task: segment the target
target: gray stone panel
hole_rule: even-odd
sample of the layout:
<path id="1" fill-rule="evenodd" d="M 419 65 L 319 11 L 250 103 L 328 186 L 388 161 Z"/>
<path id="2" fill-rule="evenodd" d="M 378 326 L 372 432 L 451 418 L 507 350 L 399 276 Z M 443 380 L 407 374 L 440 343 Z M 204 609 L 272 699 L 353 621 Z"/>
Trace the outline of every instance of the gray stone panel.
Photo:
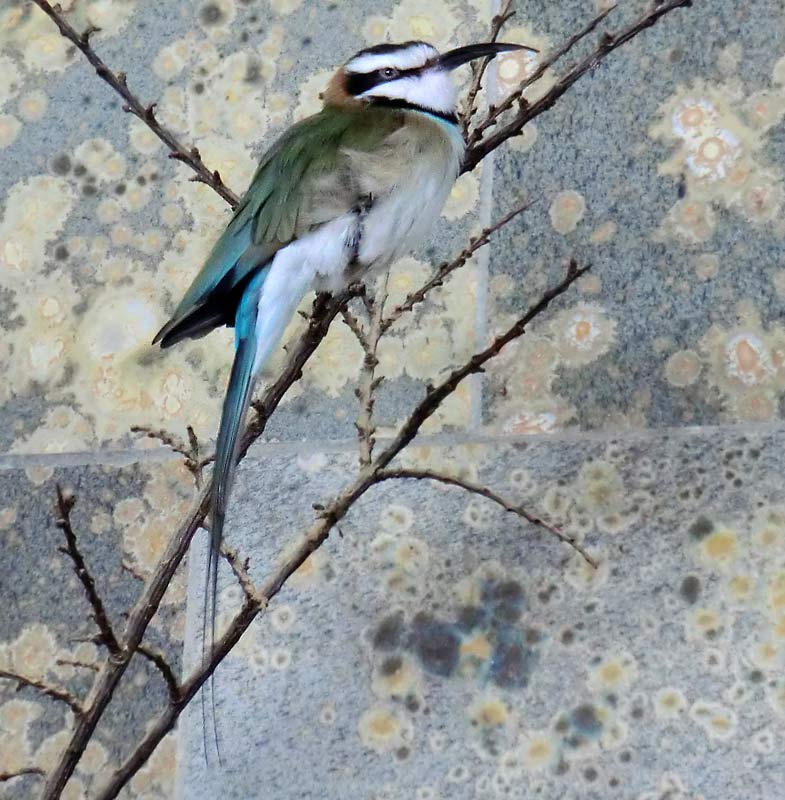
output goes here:
<path id="1" fill-rule="evenodd" d="M 79 545 L 117 635 L 124 629 L 124 614 L 137 599 L 143 583 L 122 567 L 124 562 L 142 577 L 149 576 L 174 521 L 191 503 L 190 477 L 174 460 L 164 464 L 152 465 L 3 468 L 0 472 L 0 581 L 3 611 L 0 615 L 0 667 L 68 690 L 82 700 L 90 688 L 94 666 L 102 662 L 106 651 L 93 641 L 98 632 L 82 586 L 78 581 L 70 559 L 58 550 L 65 538 L 55 524 L 55 484 L 77 496 L 72 523 Z M 50 769 L 66 741 L 74 717 L 65 706 L 3 680 L 0 684 L 0 773 L 30 766 Z M 166 702 L 166 688 L 157 671 L 145 660 L 134 659 L 122 685 L 73 781 L 73 797 L 97 788 L 105 772 L 127 753 L 128 741 L 143 734 L 151 707 Z M 179 673 L 185 625 L 185 569 L 177 574 L 162 604 L 161 615 L 149 629 L 145 641 L 163 651 L 175 672 Z M 168 741 L 140 781 L 150 780 L 148 794 L 135 790 L 134 796 L 169 797 L 172 780 L 173 741 Z M 0 797 L 17 800 L 34 796 L 35 777 L 0 784 Z"/>
<path id="2" fill-rule="evenodd" d="M 540 201 L 523 219 L 498 234 L 492 249 L 488 320 L 495 327 L 539 295 L 571 256 L 593 269 L 551 324 L 532 326 L 533 337 L 510 351 L 509 362 L 496 369 L 485 397 L 485 422 L 499 431 L 608 430 L 780 420 L 783 392 L 781 312 L 783 284 L 782 162 L 785 155 L 781 121 L 785 108 L 782 33 L 779 23 L 760 25 L 761 19 L 777 20 L 777 3 L 731 4 L 698 5 L 637 39 L 579 83 L 554 109 L 535 121 L 521 144 L 510 143 L 496 161 L 493 218 L 500 216 L 527 196 Z M 578 4 L 523 3 L 520 12 L 539 43 L 557 43 L 577 27 Z"/>
<path id="3" fill-rule="evenodd" d="M 180 797 L 257 796 L 312 798 L 476 798 L 497 796 L 559 798 L 780 797 L 785 774 L 780 755 L 783 734 L 783 555 L 785 551 L 785 516 L 780 433 L 706 433 L 632 436 L 606 440 L 556 439 L 430 452 L 426 458 L 477 471 L 488 485 L 576 536 L 601 564 L 596 571 L 563 544 L 463 490 L 407 481 L 376 488 L 340 526 L 340 531 L 291 582 L 216 674 L 216 692 L 223 768 L 204 762 L 201 715 L 196 705 L 181 733 Z M 250 555 L 253 572 L 260 577 L 273 568 L 283 547 L 310 516 L 309 503 L 325 501 L 345 479 L 347 457 L 277 458 L 271 455 L 244 465 L 227 534 L 233 546 Z M 295 513 L 277 511 L 282 484 L 303 498 Z M 192 572 L 189 608 L 202 608 L 199 559 Z M 221 598 L 226 610 L 240 595 L 228 582 Z M 260 514 L 259 497 L 271 498 L 270 513 Z M 197 638 L 189 638 L 192 657 L 199 652 Z"/>

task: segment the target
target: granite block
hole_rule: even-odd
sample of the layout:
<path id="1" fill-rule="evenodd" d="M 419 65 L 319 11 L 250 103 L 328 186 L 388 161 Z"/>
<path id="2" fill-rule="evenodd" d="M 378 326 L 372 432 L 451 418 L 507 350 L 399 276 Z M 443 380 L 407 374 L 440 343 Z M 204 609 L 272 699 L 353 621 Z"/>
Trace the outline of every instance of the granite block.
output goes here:
<path id="1" fill-rule="evenodd" d="M 151 338 L 171 313 L 231 215 L 225 203 L 207 187 L 191 182 L 187 168 L 167 158 L 167 151 L 140 122 L 122 113 L 120 101 L 32 3 L 15 1 L 1 10 L 0 66 L 8 86 L 0 94 L 1 197 L 0 250 L 0 364 L 8 378 L 0 389 L 1 411 L 9 423 L 0 430 L 0 449 L 26 453 L 128 447 L 131 425 L 149 425 L 182 433 L 189 423 L 204 440 L 214 437 L 233 346 L 228 329 L 164 353 L 150 347 Z M 127 71 L 129 86 L 145 101 L 156 100 L 159 119 L 200 149 L 205 161 L 239 194 L 248 186 L 259 156 L 291 123 L 321 108 L 319 97 L 335 67 L 359 49 L 390 37 L 398 41 L 425 36 L 442 48 L 479 36 L 488 26 L 491 7 L 482 1 L 437 2 L 423 15 L 415 2 L 371 12 L 362 2 L 190 2 L 170 6 L 147 1 L 92 3 L 78 0 L 68 6 L 68 20 L 79 29 L 94 21 L 103 30 L 92 38 L 96 49 L 114 69 Z M 388 377 L 378 408 L 383 420 L 393 425 L 429 377 L 472 350 L 475 340 L 476 278 L 470 267 L 464 276 L 391 332 L 383 354 Z M 344 324 L 337 324 L 299 387 L 291 392 L 267 434 L 269 440 L 353 437 L 353 390 L 361 359 L 358 345 Z M 487 221 L 488 203 L 481 208 L 479 174 L 459 181 L 433 237 L 417 255 L 398 264 L 392 280 L 393 299 L 420 285 L 435 264 L 461 250 L 471 234 Z M 445 424 L 465 428 L 471 416 L 468 399 Z M 269 366 L 274 371 L 284 351 Z"/>
<path id="2" fill-rule="evenodd" d="M 55 526 L 55 484 L 78 498 L 71 517 L 78 544 L 118 636 L 123 630 L 125 612 L 134 604 L 167 540 L 172 524 L 187 509 L 193 494 L 190 475 L 174 460 L 164 464 L 115 467 L 98 465 L 55 468 L 41 465 L 0 471 L 0 667 L 68 689 L 77 699 L 83 699 L 90 687 L 95 667 L 106 657 L 104 648 L 94 640 L 98 632 L 87 598 L 68 557 L 57 549 L 65 543 L 62 532 Z M 143 733 L 152 707 L 166 702 L 167 690 L 160 676 L 146 660 L 133 659 L 124 684 L 119 689 L 69 787 L 68 798 L 88 796 L 126 753 L 129 741 Z M 34 691 L 0 679 L 0 774 L 29 766 L 50 769 L 67 743 L 74 716 L 70 709 Z M 175 672 L 179 674 L 185 623 L 185 569 L 178 572 L 162 604 L 161 614 L 150 627 L 145 642 L 162 650 Z M 166 798 L 172 791 L 174 742 L 170 737 L 135 781 L 126 797 Z M 33 797 L 40 778 L 27 777 L 0 783 L 0 797 L 17 800 Z M 122 568 L 124 561 L 139 578 Z"/>
<path id="3" fill-rule="evenodd" d="M 781 316 L 785 227 L 782 220 L 785 93 L 783 89 L 781 20 L 775 2 L 762 2 L 754 8 L 722 3 L 700 4 L 674 16 L 615 54 L 573 88 L 554 109 L 541 116 L 498 156 L 494 184 L 494 219 L 516 205 L 522 195 L 539 199 L 538 205 L 496 237 L 492 246 L 487 317 L 491 333 L 534 299 L 572 257 L 593 268 L 557 314 L 508 351 L 506 359 L 493 370 L 484 395 L 484 420 L 494 430 L 523 433 L 562 430 L 618 430 L 781 420 L 784 395 Z M 536 46 L 559 42 L 576 27 L 576 4 L 518 4 Z M 533 58 L 522 65 L 500 63 L 501 93 L 537 65 Z M 614 12 L 616 30 L 640 8 L 632 2 Z"/>
<path id="4" fill-rule="evenodd" d="M 218 767 L 210 744 L 205 759 L 198 702 L 180 727 L 179 796 L 191 800 L 210 797 L 385 798 L 543 797 L 548 798 L 779 797 L 785 776 L 779 746 L 784 739 L 782 562 L 785 555 L 785 491 L 782 486 L 782 433 L 710 431 L 594 439 L 557 437 L 412 452 L 409 461 L 472 475 L 576 537 L 600 563 L 596 571 L 563 543 L 460 489 L 407 480 L 374 488 L 276 598 L 265 617 L 256 621 L 216 674 L 217 718 L 223 765 Z M 311 502 L 324 502 L 348 479 L 349 455 L 252 459 L 240 473 L 227 539 L 249 559 L 256 577 L 267 574 L 312 515 Z M 198 658 L 203 558 L 192 560 L 186 660 Z M 239 601 L 239 590 L 226 575 L 220 599 L 225 613 Z M 301 503 L 283 502 L 295 491 Z"/>

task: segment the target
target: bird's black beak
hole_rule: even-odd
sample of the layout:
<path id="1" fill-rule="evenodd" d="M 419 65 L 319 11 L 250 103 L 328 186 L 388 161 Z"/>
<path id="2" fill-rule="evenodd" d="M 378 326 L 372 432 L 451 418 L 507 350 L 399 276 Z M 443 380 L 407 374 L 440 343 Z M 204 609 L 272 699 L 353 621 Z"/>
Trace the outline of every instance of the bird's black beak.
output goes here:
<path id="1" fill-rule="evenodd" d="M 452 70 L 474 59 L 486 57 L 493 57 L 501 53 L 523 50 L 527 50 L 531 52 L 538 52 L 535 48 L 509 43 L 480 43 L 465 46 L 451 50 L 439 56 L 436 64 L 444 70 Z"/>

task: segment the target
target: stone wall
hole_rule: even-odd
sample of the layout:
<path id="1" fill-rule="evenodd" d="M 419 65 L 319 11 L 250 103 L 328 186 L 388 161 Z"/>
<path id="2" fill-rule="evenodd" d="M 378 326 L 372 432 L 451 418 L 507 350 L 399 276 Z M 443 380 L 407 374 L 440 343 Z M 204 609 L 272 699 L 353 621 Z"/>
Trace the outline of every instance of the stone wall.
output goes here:
<path id="1" fill-rule="evenodd" d="M 402 298 L 472 234 L 528 197 L 538 201 L 416 312 L 399 322 L 380 350 L 379 436 L 390 435 L 428 385 L 498 332 L 559 277 L 571 256 L 593 269 L 490 368 L 463 387 L 432 421 L 405 463 L 461 473 L 485 483 L 578 538 L 601 565 L 596 571 L 562 543 L 462 490 L 406 481 L 373 489 L 298 573 L 216 673 L 215 690 L 223 765 L 205 761 L 198 701 L 131 784 L 126 797 L 436 800 L 471 798 L 780 798 L 785 773 L 785 502 L 782 419 L 785 388 L 783 165 L 785 158 L 785 21 L 780 0 L 696 0 L 611 56 L 517 138 L 457 183 L 430 244 L 392 269 L 390 303 Z M 100 662 L 87 603 L 64 555 L 53 512 L 55 482 L 74 491 L 78 538 L 118 627 L 164 544 L 195 496 L 191 474 L 167 448 L 129 431 L 136 424 L 183 434 L 189 423 L 209 451 L 232 356 L 228 330 L 162 353 L 148 346 L 229 217 L 225 203 L 178 165 L 28 0 L 8 0 L 0 10 L 0 366 L 6 378 L 0 385 L 0 664 L 84 693 L 94 672 L 65 662 Z M 493 13 L 486 0 L 202 0 L 71 0 L 62 3 L 75 27 L 97 24 L 94 46 L 143 99 L 157 100 L 160 119 L 198 145 L 206 163 L 240 193 L 265 146 L 287 125 L 319 108 L 318 95 L 338 62 L 371 43 L 423 38 L 442 48 L 481 39 Z M 355 387 L 363 354 L 348 327 L 339 321 L 239 471 L 226 534 L 261 579 L 357 465 Z M 167 693 L 152 665 L 136 661 L 65 796 L 89 798 Z M 6 682 L 0 686 L 0 773 L 31 764 L 48 768 L 67 740 L 70 711 Z M 178 669 L 199 659 L 204 556 L 200 538 L 190 564 L 179 572 L 148 635 Z M 521 1 L 504 37 L 548 51 L 598 12 L 593 0 Z M 511 88 L 536 65 L 536 57 L 506 56 L 493 71 L 497 93 Z M 34 797 L 37 777 L 0 783 L 0 798 Z M 608 24 L 616 30 L 644 9 L 639 0 L 623 0 Z M 241 599 L 230 577 L 222 574 L 221 609 L 229 612 Z"/>

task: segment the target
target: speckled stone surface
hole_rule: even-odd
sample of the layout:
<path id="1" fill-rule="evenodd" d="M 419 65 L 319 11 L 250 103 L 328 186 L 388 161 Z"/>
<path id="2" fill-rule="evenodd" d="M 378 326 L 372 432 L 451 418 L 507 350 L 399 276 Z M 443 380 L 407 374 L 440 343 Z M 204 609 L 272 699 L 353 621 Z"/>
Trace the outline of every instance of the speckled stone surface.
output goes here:
<path id="1" fill-rule="evenodd" d="M 572 429 L 613 430 L 782 419 L 784 383 L 782 314 L 785 225 L 782 220 L 785 98 L 781 2 L 760 2 L 752 4 L 716 3 L 700 6 L 639 38 L 576 87 L 559 106 L 530 125 L 526 135 L 497 158 L 493 195 L 495 219 L 518 203 L 522 195 L 541 199 L 520 224 L 503 230 L 492 245 L 488 321 L 500 328 L 522 305 L 535 300 L 571 256 L 594 267 L 562 312 L 511 349 L 495 369 L 484 398 L 484 421 L 495 430 L 524 433 Z M 518 6 L 534 43 L 547 49 L 575 29 L 581 3 L 523 3 Z M 501 91 L 518 80 L 507 81 L 501 64 Z"/>
<path id="2" fill-rule="evenodd" d="M 12 669 L 28 677 L 65 688 L 78 698 L 84 698 L 90 687 L 94 666 L 100 663 L 105 653 L 93 640 L 98 632 L 90 614 L 90 607 L 68 557 L 57 550 L 65 541 L 55 522 L 55 484 L 78 498 L 71 519 L 81 549 L 117 634 L 123 630 L 124 614 L 135 603 L 143 584 L 121 565 L 127 563 L 140 577 L 149 576 L 174 521 L 186 509 L 191 498 L 190 476 L 175 460 L 156 465 L 45 467 L 0 469 L 0 549 L 2 612 L 0 619 L 0 669 Z M 0 681 L 0 773 L 28 766 L 50 769 L 67 740 L 74 715 L 61 704 L 41 697 L 36 691 Z M 146 660 L 134 659 L 128 671 L 128 683 L 123 686 L 77 771 L 69 797 L 81 797 L 98 787 L 104 773 L 124 756 L 129 738 L 143 734 L 151 705 L 166 702 L 166 685 Z M 178 572 L 162 604 L 161 617 L 150 627 L 146 641 L 163 651 L 175 670 L 179 671 L 184 633 L 185 570 Z M 134 796 L 164 798 L 170 795 L 173 776 L 174 742 L 169 739 L 134 785 Z M 34 796 L 35 777 L 0 784 L 0 799 L 21 800 Z"/>
<path id="3" fill-rule="evenodd" d="M 479 173 L 460 178 L 430 243 L 393 268 L 390 304 L 400 300 L 473 233 L 528 196 L 539 201 L 421 307 L 394 327 L 380 349 L 379 435 L 389 434 L 428 384 L 504 326 L 575 258 L 593 271 L 427 425 L 428 438 L 406 463 L 476 476 L 581 538 L 602 565 L 595 573 L 560 543 L 456 489 L 406 482 L 374 490 L 294 579 L 216 675 L 223 769 L 203 763 L 201 713 L 197 705 L 125 791 L 128 800 L 227 798 L 414 800 L 511 797 L 646 800 L 779 800 L 785 778 L 785 503 L 782 417 L 785 401 L 783 162 L 785 155 L 785 23 L 780 0 L 697 0 L 605 61 Z M 62 554 L 51 510 L 55 480 L 78 493 L 74 522 L 117 625 L 140 589 L 121 562 L 146 576 L 194 493 L 191 476 L 168 452 L 128 432 L 139 423 L 181 434 L 191 423 L 206 448 L 214 433 L 232 352 L 228 331 L 159 354 L 148 346 L 229 217 L 225 204 L 175 163 L 28 0 L 6 0 L 0 10 L 0 425 L 0 659 L 80 691 L 86 671 L 56 661 L 97 659 L 95 645 L 73 640 L 91 632 L 86 605 Z M 442 49 L 482 37 L 492 13 L 488 0 L 315 0 L 61 0 L 74 26 L 99 25 L 93 45 L 159 113 L 239 193 L 263 150 L 285 126 L 313 111 L 334 65 L 363 45 L 425 37 Z M 355 467 L 355 385 L 362 354 L 346 326 L 338 322 L 239 475 L 227 533 L 261 579 Z M 46 699 L 0 685 L 0 772 L 31 763 L 49 766 L 63 743 L 69 717 Z M 65 798 L 89 797 L 165 693 L 159 677 L 142 662 L 105 722 Z M 150 635 L 177 667 L 198 658 L 203 562 L 200 537 L 197 556 L 180 574 Z M 603 7 L 604 0 L 521 1 L 504 37 L 549 50 Z M 535 69 L 537 57 L 506 55 L 495 65 L 497 97 Z M 0 798 L 31 798 L 35 777 L 0 784 Z M 616 29 L 644 8 L 640 0 L 625 0 L 614 14 Z M 239 596 L 226 582 L 220 605 L 227 614 Z"/>
<path id="4" fill-rule="evenodd" d="M 131 425 L 148 424 L 182 432 L 189 423 L 203 439 L 213 436 L 231 360 L 232 336 L 229 330 L 163 353 L 149 345 L 198 270 L 211 245 L 231 216 L 228 206 L 207 187 L 190 182 L 189 170 L 166 157 L 166 151 L 139 122 L 122 113 L 120 102 L 81 59 L 62 46 L 49 21 L 26 0 L 2 10 L 1 68 L 11 84 L 0 96 L 0 144 L 4 167 L 0 179 L 5 211 L 0 228 L 0 322 L 4 330 L 0 364 L 12 379 L 0 389 L 1 411 L 11 423 L 0 431 L 0 447 L 18 452 L 69 451 L 129 445 Z M 362 2 L 190 2 L 171 5 L 154 2 L 77 2 L 68 18 L 78 27 L 93 19 L 104 29 L 93 41 L 107 62 L 128 73 L 130 86 L 143 98 L 157 98 L 159 118 L 198 146 L 204 158 L 240 194 L 248 184 L 260 154 L 291 123 L 319 109 L 319 95 L 339 61 L 380 38 L 408 39 L 417 34 L 410 17 L 418 3 L 405 2 L 389 16 L 372 16 Z M 470 352 L 475 340 L 476 277 L 471 267 L 417 317 L 431 328 L 430 340 L 415 321 L 397 326 L 382 352 L 389 380 L 377 407 L 382 419 L 394 424 L 434 372 Z M 353 386 L 362 359 L 358 344 L 345 325 L 336 325 L 317 361 L 268 427 L 270 439 L 350 438 L 354 433 Z M 464 248 L 468 231 L 480 227 L 480 174 L 464 177 L 446 206 L 440 228 L 416 258 L 403 260 L 394 273 L 390 303 L 419 285 L 433 264 Z M 438 47 L 486 29 L 487 16 L 466 0 L 435 5 L 427 14 L 435 27 L 429 36 Z M 472 415 L 467 395 L 445 422 L 465 427 Z M 44 44 L 53 48 L 43 66 L 37 53 Z"/>
<path id="5" fill-rule="evenodd" d="M 780 798 L 784 782 L 785 686 L 782 673 L 785 531 L 781 433 L 726 434 L 716 430 L 700 434 L 642 435 L 610 440 L 523 440 L 508 446 L 457 447 L 428 456 L 453 466 L 471 464 L 489 486 L 574 533 L 601 564 L 596 571 L 560 542 L 461 490 L 408 481 L 380 487 L 364 499 L 325 547 L 252 628 L 216 676 L 216 691 L 224 767 L 204 766 L 199 706 L 186 724 L 180 778 L 181 798 L 252 797 L 261 790 L 275 798 L 641 798 Z M 310 514 L 307 504 L 331 495 L 344 481 L 350 456 L 253 459 L 242 471 L 230 524 L 232 545 L 252 555 L 252 572 L 262 578 L 295 530 Z M 259 515 L 258 497 L 277 496 L 282 482 L 303 497 L 300 513 Z M 240 599 L 234 585 L 221 595 L 226 612 Z M 192 576 L 194 607 L 201 605 L 199 569 Z"/>

